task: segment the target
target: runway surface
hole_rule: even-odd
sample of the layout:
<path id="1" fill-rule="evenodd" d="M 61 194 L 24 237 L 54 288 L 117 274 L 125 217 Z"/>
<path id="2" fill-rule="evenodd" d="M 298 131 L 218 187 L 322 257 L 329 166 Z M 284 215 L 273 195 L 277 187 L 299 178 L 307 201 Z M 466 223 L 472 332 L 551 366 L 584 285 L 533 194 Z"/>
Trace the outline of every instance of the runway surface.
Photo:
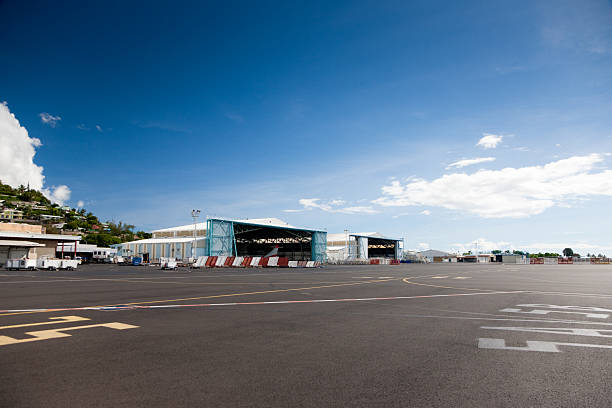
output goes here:
<path id="1" fill-rule="evenodd" d="M 609 382 L 612 365 L 612 265 L 544 265 L 404 264 L 397 266 L 328 266 L 317 269 L 223 269 L 163 271 L 150 267 L 84 265 L 75 271 L 33 272 L 0 270 L 0 407 L 158 407 L 181 406 L 250 407 L 452 407 L 502 407 L 535 406 L 612 407 L 612 393 Z"/>

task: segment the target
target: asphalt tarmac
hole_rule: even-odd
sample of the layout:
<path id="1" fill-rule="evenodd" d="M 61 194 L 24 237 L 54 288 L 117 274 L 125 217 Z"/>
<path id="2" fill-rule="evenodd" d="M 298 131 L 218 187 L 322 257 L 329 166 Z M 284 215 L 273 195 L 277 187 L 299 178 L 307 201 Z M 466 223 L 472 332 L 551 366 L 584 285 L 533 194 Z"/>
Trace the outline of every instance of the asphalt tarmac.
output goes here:
<path id="1" fill-rule="evenodd" d="M 536 265 L 404 264 L 397 266 L 328 266 L 317 269 L 230 269 L 161 271 L 152 267 L 82 265 L 76 271 L 34 272 L 0 270 L 0 407 L 476 407 L 612 407 L 612 265 Z"/>

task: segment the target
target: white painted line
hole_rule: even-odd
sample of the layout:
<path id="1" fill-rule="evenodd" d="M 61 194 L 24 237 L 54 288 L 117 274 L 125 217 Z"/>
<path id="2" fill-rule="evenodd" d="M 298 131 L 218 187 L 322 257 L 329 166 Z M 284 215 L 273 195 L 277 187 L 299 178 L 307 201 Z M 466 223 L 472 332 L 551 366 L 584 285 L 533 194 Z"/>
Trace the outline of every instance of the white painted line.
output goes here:
<path id="1" fill-rule="evenodd" d="M 589 348 L 612 349 L 612 346 L 595 344 L 568 343 L 558 342 L 536 341 L 526 341 L 527 347 L 510 347 L 505 345 L 505 340 L 503 339 L 479 338 L 478 348 L 485 349 L 507 350 L 520 351 L 554 352 L 555 353 L 562 352 L 557 346 L 567 346 Z"/>
<path id="2" fill-rule="evenodd" d="M 168 308 L 203 307 L 228 306 L 253 305 L 286 304 L 320 303 L 337 302 L 383 301 L 388 300 L 401 300 L 414 299 L 437 298 L 503 294 L 511 294 L 524 293 L 521 291 L 495 291 L 491 292 L 465 293 L 427 295 L 407 296 L 385 297 L 357 298 L 325 299 L 295 300 L 279 301 L 243 302 L 219 303 L 187 304 L 151 305 L 129 305 L 131 304 L 112 306 L 97 306 L 66 308 L 50 308 L 28 309 L 6 310 L 0 310 L 0 313 L 39 312 L 51 312 L 83 310 L 98 310 L 103 311 L 126 310 L 145 309 Z"/>
<path id="3" fill-rule="evenodd" d="M 535 333 L 553 334 L 570 335 L 597 337 L 612 338 L 612 334 L 603 334 L 606 333 L 612 333 L 612 329 L 598 329 L 590 328 L 592 329 L 558 328 L 523 327 L 509 327 L 505 326 L 501 327 L 492 327 L 484 326 L 480 329 L 493 330 L 498 330 L 513 331 Z"/>
<path id="4" fill-rule="evenodd" d="M 465 276 L 460 276 L 452 278 L 455 279 L 460 280 L 465 279 L 470 279 L 473 277 Z"/>
<path id="5" fill-rule="evenodd" d="M 547 315 L 551 313 L 579 314 L 589 318 L 594 318 L 605 319 L 609 318 L 610 314 L 591 313 L 575 311 L 548 310 L 536 309 L 529 311 L 523 311 L 522 309 L 512 308 L 506 308 L 500 310 L 500 312 L 511 313 L 532 314 L 543 315 Z"/>
<path id="6" fill-rule="evenodd" d="M 448 276 L 432 276 L 431 279 L 444 279 L 450 277 Z"/>

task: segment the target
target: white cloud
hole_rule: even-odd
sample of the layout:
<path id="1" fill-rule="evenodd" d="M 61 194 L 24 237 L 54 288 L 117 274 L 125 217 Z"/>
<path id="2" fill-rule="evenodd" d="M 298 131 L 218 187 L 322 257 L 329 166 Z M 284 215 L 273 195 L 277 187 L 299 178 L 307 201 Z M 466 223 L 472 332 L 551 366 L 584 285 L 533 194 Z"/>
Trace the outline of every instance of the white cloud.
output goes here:
<path id="1" fill-rule="evenodd" d="M 503 241 L 493 242 L 495 241 L 490 241 L 484 238 L 479 238 L 467 243 L 456 243 L 451 245 L 451 252 L 462 254 L 467 252 L 471 252 L 475 254 L 480 253 L 486 253 L 490 252 L 494 250 L 503 250 L 501 251 L 509 250 L 513 250 L 514 248 L 511 243 Z"/>
<path id="2" fill-rule="evenodd" d="M 286 209 L 284 210 L 283 211 L 283 212 L 290 213 L 297 213 L 305 211 L 302 209 Z"/>
<path id="3" fill-rule="evenodd" d="M 500 135 L 488 134 L 485 133 L 481 139 L 480 139 L 476 145 L 485 149 L 491 149 L 496 148 L 498 144 L 502 142 L 504 136 Z"/>
<path id="4" fill-rule="evenodd" d="M 10 111 L 5 101 L 4 103 L 0 103 L 0 155 L 0 181 L 13 187 L 29 185 L 31 189 L 40 191 L 53 202 L 63 205 L 70 198 L 71 190 L 65 185 L 54 186 L 50 189 L 44 187 L 45 176 L 43 174 L 43 167 L 34 164 L 34 157 L 36 153 L 36 148 L 42 145 L 41 140 L 29 136 L 27 131 Z M 41 113 L 41 119 L 45 122 Z"/>
<path id="5" fill-rule="evenodd" d="M 54 128 L 61 119 L 61 117 L 59 116 L 54 116 L 46 112 L 44 112 L 39 114 L 40 117 L 42 122 Z"/>
<path id="6" fill-rule="evenodd" d="M 101 126 L 99 125 L 95 125 L 95 127 L 99 132 L 103 132 L 103 130 Z"/>
<path id="7" fill-rule="evenodd" d="M 299 200 L 299 204 L 303 206 L 307 210 L 318 209 L 327 212 L 334 213 L 355 214 L 359 213 L 364 214 L 372 214 L 379 212 L 370 206 L 360 206 L 338 207 L 345 204 L 345 201 L 341 200 L 332 200 L 328 202 L 321 202 L 321 199 L 315 198 L 304 198 Z"/>
<path id="8" fill-rule="evenodd" d="M 574 252 L 578 253 L 582 256 L 586 256 L 587 253 L 604 254 L 609 256 L 612 255 L 612 244 L 598 244 L 582 242 L 572 242 L 558 243 L 553 242 L 549 243 L 543 242 L 536 242 L 520 246 L 522 249 L 531 253 L 548 252 L 555 252 L 561 254 L 564 248 L 571 248 Z"/>
<path id="9" fill-rule="evenodd" d="M 427 216 L 431 215 L 431 211 L 429 210 L 424 210 L 419 214 Z"/>
<path id="10" fill-rule="evenodd" d="M 339 212 L 349 214 L 355 214 L 359 213 L 366 214 L 374 214 L 379 212 L 370 206 L 353 206 L 351 207 L 345 207 L 337 210 L 337 212 Z"/>
<path id="11" fill-rule="evenodd" d="M 4 183 L 14 187 L 21 185 L 27 186 L 29 184 L 31 188 L 40 190 L 44 183 L 43 168 L 34 164 L 33 160 L 36 153 L 36 147 L 42 146 L 40 140 L 29 136 L 27 130 L 21 126 L 15 115 L 11 113 L 6 102 L 0 104 L 0 180 Z"/>
<path id="12" fill-rule="evenodd" d="M 65 202 L 69 200 L 71 195 L 71 191 L 69 187 L 65 185 L 55 186 L 51 187 L 51 189 L 47 188 L 42 189 L 41 191 L 50 201 L 59 205 L 64 205 Z"/>
<path id="13" fill-rule="evenodd" d="M 225 115 L 225 117 L 237 123 L 242 123 L 244 120 L 244 118 L 240 115 L 236 113 L 232 112 L 227 112 Z"/>
<path id="14" fill-rule="evenodd" d="M 574 252 L 579 253 L 582 257 L 589 253 L 612 255 L 612 244 L 606 245 L 582 242 L 537 242 L 526 244 L 515 244 L 504 241 L 491 241 L 485 238 L 479 238 L 467 243 L 459 243 L 451 244 L 450 252 L 459 253 L 464 253 L 470 251 L 474 253 L 478 252 L 485 253 L 495 250 L 508 251 L 519 250 L 531 253 L 546 252 L 555 252 L 561 254 L 564 248 L 572 248 Z"/>
<path id="15" fill-rule="evenodd" d="M 450 164 L 446 167 L 446 169 L 455 168 L 461 168 L 472 165 L 482 163 L 488 162 L 492 162 L 496 160 L 496 158 L 492 157 L 485 157 L 485 158 L 463 159 Z"/>
<path id="16" fill-rule="evenodd" d="M 84 201 L 80 200 L 77 203 L 77 208 L 83 208 L 84 206 Z"/>
<path id="17" fill-rule="evenodd" d="M 83 124 L 80 124 L 75 127 L 80 130 L 87 131 L 90 129 L 88 128 Z"/>
<path id="18" fill-rule="evenodd" d="M 552 162 L 542 166 L 533 166 L 518 168 L 506 168 L 499 170 L 480 170 L 472 174 L 460 173 L 447 174 L 434 180 L 413 179 L 402 185 L 399 180 L 394 180 L 388 185 L 382 187 L 382 196 L 372 202 L 382 206 L 436 206 L 473 214 L 486 218 L 526 217 L 539 214 L 554 206 L 571 206 L 572 200 L 583 199 L 596 195 L 612 196 L 612 170 L 596 171 L 595 166 L 603 162 L 604 154 L 592 154 L 585 156 L 576 156 Z"/>
<path id="19" fill-rule="evenodd" d="M 430 248 L 430 245 L 427 243 L 418 243 L 417 246 L 420 250 L 426 250 Z"/>

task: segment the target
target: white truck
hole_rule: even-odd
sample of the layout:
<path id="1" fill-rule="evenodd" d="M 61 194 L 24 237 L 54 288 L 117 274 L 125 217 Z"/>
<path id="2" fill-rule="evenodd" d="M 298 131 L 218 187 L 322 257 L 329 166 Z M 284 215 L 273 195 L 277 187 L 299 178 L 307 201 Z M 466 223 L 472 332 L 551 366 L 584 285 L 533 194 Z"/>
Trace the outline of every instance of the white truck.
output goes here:
<path id="1" fill-rule="evenodd" d="M 60 268 L 63 269 L 70 270 L 74 270 L 77 268 L 79 261 L 75 259 L 62 259 L 61 261 Z"/>
<path id="2" fill-rule="evenodd" d="M 22 269 L 31 270 L 37 270 L 37 259 L 19 258 L 21 259 L 11 259 L 7 260 L 6 267 L 9 270 L 24 270 Z"/>
<path id="3" fill-rule="evenodd" d="M 179 269 L 178 268 L 178 267 L 176 259 L 172 258 L 166 258 L 162 257 L 163 258 L 160 258 L 161 269 L 164 270 L 170 269 L 175 270 Z"/>
<path id="4" fill-rule="evenodd" d="M 38 269 L 49 270 L 56 270 L 61 268 L 61 264 L 62 260 L 60 259 L 44 257 L 42 257 L 37 259 L 37 267 Z"/>

